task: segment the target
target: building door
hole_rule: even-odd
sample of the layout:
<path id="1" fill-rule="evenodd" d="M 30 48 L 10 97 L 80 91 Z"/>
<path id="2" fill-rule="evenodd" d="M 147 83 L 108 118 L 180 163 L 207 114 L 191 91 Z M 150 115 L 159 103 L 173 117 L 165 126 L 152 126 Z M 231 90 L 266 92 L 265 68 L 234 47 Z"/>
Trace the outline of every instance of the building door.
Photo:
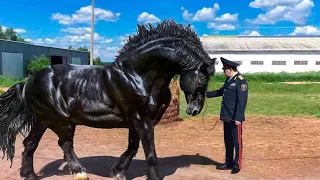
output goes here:
<path id="1" fill-rule="evenodd" d="M 51 56 L 51 65 L 59 64 L 63 64 L 63 57 L 61 56 Z"/>
<path id="2" fill-rule="evenodd" d="M 76 64 L 81 65 L 81 58 L 76 58 L 72 57 L 72 64 Z"/>
<path id="3" fill-rule="evenodd" d="M 18 53 L 2 52 L 2 75 L 6 77 L 17 78 L 15 79 L 20 79 L 24 78 L 23 58 L 23 54 L 22 53 Z"/>

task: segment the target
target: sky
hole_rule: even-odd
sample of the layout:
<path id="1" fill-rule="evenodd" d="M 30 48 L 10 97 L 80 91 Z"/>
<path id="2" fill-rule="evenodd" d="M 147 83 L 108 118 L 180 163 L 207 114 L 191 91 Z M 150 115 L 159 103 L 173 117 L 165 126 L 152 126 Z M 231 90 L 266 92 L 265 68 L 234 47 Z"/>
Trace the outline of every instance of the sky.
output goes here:
<path id="1" fill-rule="evenodd" d="M 205 36 L 236 36 L 240 35 L 247 36 L 306 36 L 304 35 L 320 36 L 320 1 L 312 0 L 196 0 L 198 1 L 190 0 L 140 0 L 135 2 L 132 0 L 95 0 L 94 57 L 101 57 L 103 61 L 113 61 L 117 53 L 123 46 L 129 35 L 133 35 L 136 32 L 137 24 L 151 23 L 155 25 L 165 19 L 172 18 L 178 23 L 186 25 L 191 24 L 200 37 Z M 55 1 L 31 0 L 26 1 L 20 0 L 0 0 L 0 26 L 7 28 L 12 27 L 22 37 L 34 44 L 55 47 L 67 48 L 69 46 L 75 47 L 86 46 L 90 49 L 91 18 L 91 0 L 53 0 Z"/>

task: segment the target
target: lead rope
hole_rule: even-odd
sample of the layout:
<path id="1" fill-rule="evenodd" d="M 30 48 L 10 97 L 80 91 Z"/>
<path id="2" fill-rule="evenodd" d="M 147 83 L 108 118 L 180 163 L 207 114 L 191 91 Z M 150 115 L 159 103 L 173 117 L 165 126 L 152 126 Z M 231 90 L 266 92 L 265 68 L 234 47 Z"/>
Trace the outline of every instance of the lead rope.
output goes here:
<path id="1" fill-rule="evenodd" d="M 206 106 L 202 115 L 203 128 L 204 127 L 207 131 L 209 131 L 213 130 L 217 123 L 220 119 L 221 118 L 217 118 L 217 119 L 214 124 L 212 128 L 211 129 L 207 129 L 204 122 L 204 115 L 207 110 L 208 106 L 207 102 L 205 99 Z M 225 117 L 222 119 L 228 119 L 226 120 L 234 121 L 234 122 L 236 121 L 229 118 L 225 118 Z M 246 129 L 242 124 L 241 122 L 241 126 Z"/>
<path id="2" fill-rule="evenodd" d="M 209 131 L 213 130 L 219 120 L 219 119 L 218 117 L 214 124 L 212 128 L 211 129 L 207 129 L 204 122 L 204 115 L 207 110 L 208 106 L 207 102 L 205 99 L 206 106 L 204 111 L 202 115 L 203 128 L 204 127 L 207 131 Z"/>

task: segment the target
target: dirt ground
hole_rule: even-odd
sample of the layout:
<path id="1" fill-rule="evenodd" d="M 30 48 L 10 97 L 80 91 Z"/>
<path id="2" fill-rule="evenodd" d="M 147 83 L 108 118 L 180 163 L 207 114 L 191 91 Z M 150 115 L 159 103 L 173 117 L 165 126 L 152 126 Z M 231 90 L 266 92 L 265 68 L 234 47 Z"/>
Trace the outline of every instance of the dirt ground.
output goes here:
<path id="1" fill-rule="evenodd" d="M 243 169 L 237 175 L 231 175 L 230 170 L 224 171 L 216 170 L 216 165 L 222 163 L 224 159 L 224 149 L 222 123 L 218 123 L 211 132 L 204 129 L 200 116 L 183 121 L 156 126 L 156 148 L 159 159 L 160 172 L 164 179 L 171 180 L 184 179 L 182 180 L 236 179 L 320 179 L 320 119 L 308 117 L 294 117 L 248 116 L 243 128 Z M 75 142 L 75 150 L 81 162 L 87 169 L 90 180 L 110 179 L 110 168 L 118 159 L 127 146 L 127 130 L 123 129 L 104 130 L 78 126 L 76 131 Z M 62 160 L 63 154 L 57 143 L 58 137 L 49 130 L 45 134 L 35 154 L 35 170 L 45 180 L 69 180 L 73 179 Z M 21 161 L 22 143 L 18 137 L 16 147 L 16 157 L 12 168 L 9 168 L 10 161 L 0 160 L 0 180 L 20 179 L 19 170 Z M 140 149 L 127 172 L 127 179 L 141 180 L 145 178 L 147 168 L 141 144 Z M 205 119 L 205 125 L 208 130 L 213 124 L 217 117 L 211 116 Z"/>

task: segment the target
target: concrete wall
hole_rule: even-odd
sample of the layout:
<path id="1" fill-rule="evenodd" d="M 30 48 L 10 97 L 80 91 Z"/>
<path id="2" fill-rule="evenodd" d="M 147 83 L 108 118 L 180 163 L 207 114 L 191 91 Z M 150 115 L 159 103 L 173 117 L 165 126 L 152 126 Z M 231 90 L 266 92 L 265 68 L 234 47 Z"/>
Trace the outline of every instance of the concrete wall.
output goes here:
<path id="1" fill-rule="evenodd" d="M 288 72 L 299 72 L 316 71 L 320 71 L 320 65 L 316 65 L 316 61 L 320 61 L 320 53 L 314 52 L 308 52 L 310 53 L 302 52 L 296 52 L 298 53 L 290 52 L 286 52 L 270 53 L 266 54 L 261 52 L 262 53 L 230 53 L 227 52 L 223 53 L 218 53 L 210 54 L 210 57 L 216 57 L 218 60 L 218 65 L 216 65 L 216 72 L 222 72 L 222 64 L 220 58 L 221 57 L 234 61 L 242 61 L 242 64 L 237 68 L 241 72 L 283 72 L 281 71 Z M 271 61 L 285 61 L 287 65 L 273 65 Z M 295 65 L 294 62 L 297 61 L 307 61 L 307 65 Z M 263 65 L 252 65 L 250 61 L 263 61 Z"/>

